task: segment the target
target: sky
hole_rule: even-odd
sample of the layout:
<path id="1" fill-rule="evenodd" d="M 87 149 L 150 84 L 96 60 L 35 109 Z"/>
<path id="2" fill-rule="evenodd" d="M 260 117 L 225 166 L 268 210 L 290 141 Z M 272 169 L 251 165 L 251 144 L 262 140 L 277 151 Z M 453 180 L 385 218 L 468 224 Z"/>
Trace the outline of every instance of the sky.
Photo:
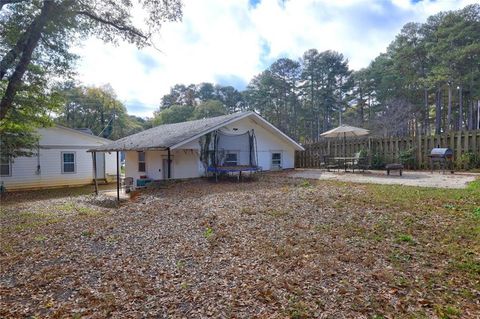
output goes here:
<path id="1" fill-rule="evenodd" d="M 75 51 L 81 58 L 77 66 L 78 78 L 83 84 L 97 86 L 109 84 L 114 88 L 119 99 L 124 102 L 130 114 L 150 118 L 158 107 L 162 96 L 167 93 L 173 85 L 209 82 L 233 86 L 240 90 L 244 89 L 253 76 L 268 68 L 277 59 L 283 57 L 298 59 L 307 50 L 315 47 L 318 51 L 335 50 L 348 57 L 350 69 L 357 70 L 365 67 L 385 49 L 406 22 L 424 22 L 428 16 L 447 10 L 456 10 L 479 0 L 267 0 L 184 0 L 184 12 L 182 22 L 164 24 L 161 31 L 153 40 L 155 47 L 139 49 L 132 45 L 124 43 L 115 46 L 96 39 L 88 39 Z"/>

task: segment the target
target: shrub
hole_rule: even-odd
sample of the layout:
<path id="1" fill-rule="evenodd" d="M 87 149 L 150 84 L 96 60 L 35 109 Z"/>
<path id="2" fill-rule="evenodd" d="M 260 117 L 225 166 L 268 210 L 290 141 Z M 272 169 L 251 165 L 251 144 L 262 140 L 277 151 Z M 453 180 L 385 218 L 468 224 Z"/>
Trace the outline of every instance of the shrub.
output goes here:
<path id="1" fill-rule="evenodd" d="M 374 169 L 384 169 L 386 164 L 383 156 L 377 153 L 376 153 L 372 155 L 371 167 Z"/>
<path id="2" fill-rule="evenodd" d="M 463 153 L 457 161 L 457 165 L 461 168 L 468 170 L 480 167 L 480 156 L 470 151 L 468 152 Z"/>
<path id="3" fill-rule="evenodd" d="M 415 164 L 415 150 L 414 148 L 410 148 L 410 149 L 404 151 L 400 151 L 399 156 L 399 161 L 408 168 L 413 168 Z"/>

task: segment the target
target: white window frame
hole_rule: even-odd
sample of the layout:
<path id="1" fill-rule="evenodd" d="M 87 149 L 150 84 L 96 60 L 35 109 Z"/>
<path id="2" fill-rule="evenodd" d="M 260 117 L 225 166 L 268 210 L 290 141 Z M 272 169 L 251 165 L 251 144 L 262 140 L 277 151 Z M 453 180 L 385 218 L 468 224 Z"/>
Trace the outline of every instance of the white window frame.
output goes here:
<path id="1" fill-rule="evenodd" d="M 283 152 L 281 151 L 271 151 L 271 167 L 274 168 L 282 168 L 283 162 Z M 273 158 L 274 154 L 280 154 L 280 159 L 278 164 L 274 164 L 274 160 Z M 276 159 L 275 161 L 277 161 Z"/>
<path id="2" fill-rule="evenodd" d="M 224 166 L 238 166 L 239 160 L 239 151 L 226 151 L 225 155 L 225 159 L 223 163 Z M 235 165 L 227 164 L 227 156 L 229 155 L 232 154 L 236 156 L 236 158 Z"/>
<path id="3" fill-rule="evenodd" d="M 64 152 L 61 152 L 61 173 L 64 174 L 75 174 L 76 172 L 76 152 L 72 151 L 68 151 Z M 73 172 L 65 172 L 64 167 L 65 169 L 64 154 L 73 154 Z M 69 163 L 71 162 L 66 162 Z"/>
<path id="4" fill-rule="evenodd" d="M 4 177 L 11 176 L 12 176 L 12 163 L 11 158 L 7 157 L 7 159 L 6 157 L 7 163 L 5 164 L 1 162 L 1 158 L 0 160 L 0 164 L 1 166 L 6 165 L 8 165 L 8 174 L 1 174 L 1 170 L 0 172 L 0 176 L 6 176 Z"/>
<path id="5" fill-rule="evenodd" d="M 146 173 L 146 152 L 144 151 L 138 151 L 137 154 L 137 171 L 141 173 Z M 142 153 L 144 154 L 143 158 L 144 157 L 143 161 L 140 160 L 140 154 Z M 140 164 L 143 163 L 144 168 L 143 172 L 141 169 L 140 171 Z"/>

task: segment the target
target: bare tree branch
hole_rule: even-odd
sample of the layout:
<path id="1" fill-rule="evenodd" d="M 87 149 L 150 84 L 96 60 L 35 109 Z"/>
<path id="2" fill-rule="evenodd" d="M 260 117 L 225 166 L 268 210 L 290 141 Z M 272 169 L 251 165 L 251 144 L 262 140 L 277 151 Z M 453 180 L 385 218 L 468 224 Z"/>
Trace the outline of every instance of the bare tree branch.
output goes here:
<path id="1" fill-rule="evenodd" d="M 133 27 L 116 23 L 116 22 L 105 19 L 87 11 L 77 11 L 76 13 L 87 17 L 98 22 L 111 26 L 120 31 L 127 32 L 128 32 L 145 40 L 149 37 L 145 35 L 140 31 L 138 30 Z"/>

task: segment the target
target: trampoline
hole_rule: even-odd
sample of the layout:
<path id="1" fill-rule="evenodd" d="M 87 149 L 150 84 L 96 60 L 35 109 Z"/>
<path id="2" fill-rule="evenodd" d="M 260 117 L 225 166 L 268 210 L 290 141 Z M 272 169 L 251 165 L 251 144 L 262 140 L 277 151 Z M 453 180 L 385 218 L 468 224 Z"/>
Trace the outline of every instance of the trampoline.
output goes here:
<path id="1" fill-rule="evenodd" d="M 225 174 L 238 174 L 240 180 L 243 172 L 254 173 L 262 169 L 257 165 L 258 161 L 256 139 L 254 129 L 238 134 L 227 133 L 219 130 L 210 133 L 201 138 L 200 142 L 201 146 L 201 160 L 205 168 L 207 175 L 218 177 L 218 175 Z"/>

